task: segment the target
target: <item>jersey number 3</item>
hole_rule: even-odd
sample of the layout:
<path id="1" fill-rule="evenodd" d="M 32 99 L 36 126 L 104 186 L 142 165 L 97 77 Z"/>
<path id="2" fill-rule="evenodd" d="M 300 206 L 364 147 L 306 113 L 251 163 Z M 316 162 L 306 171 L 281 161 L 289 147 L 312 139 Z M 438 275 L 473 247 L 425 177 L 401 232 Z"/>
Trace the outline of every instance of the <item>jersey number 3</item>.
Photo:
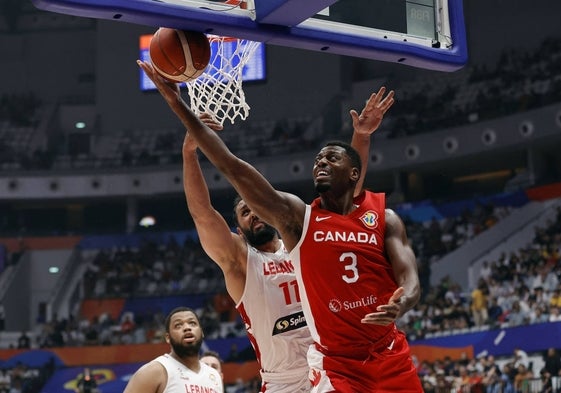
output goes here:
<path id="1" fill-rule="evenodd" d="M 356 254 L 350 252 L 346 252 L 340 255 L 339 261 L 345 264 L 344 268 L 348 273 L 341 276 L 343 280 L 347 283 L 353 283 L 357 281 L 359 277 L 357 266 L 357 259 Z"/>

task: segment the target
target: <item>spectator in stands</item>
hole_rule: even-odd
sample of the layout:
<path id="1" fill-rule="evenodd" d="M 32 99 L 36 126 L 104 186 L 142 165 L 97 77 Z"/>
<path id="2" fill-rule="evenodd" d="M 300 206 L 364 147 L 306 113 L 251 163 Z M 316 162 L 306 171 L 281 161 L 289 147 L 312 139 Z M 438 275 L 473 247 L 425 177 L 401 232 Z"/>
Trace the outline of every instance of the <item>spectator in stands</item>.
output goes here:
<path id="1" fill-rule="evenodd" d="M 487 300 L 488 288 L 486 282 L 480 278 L 477 288 L 472 291 L 471 296 L 471 311 L 474 325 L 479 327 L 484 325 L 487 321 L 488 317 L 488 309 Z"/>
<path id="2" fill-rule="evenodd" d="M 9 392 L 11 385 L 11 376 L 10 372 L 6 369 L 4 368 L 0 368 L 0 393 L 9 393 Z"/>
<path id="3" fill-rule="evenodd" d="M 461 392 L 465 390 L 465 389 L 469 389 L 469 383 L 470 379 L 469 372 L 466 365 L 460 365 L 458 368 L 458 372 L 454 379 L 453 386 L 455 391 Z"/>
<path id="4" fill-rule="evenodd" d="M 540 369 L 541 388 L 540 393 L 552 393 L 554 392 L 553 388 L 552 377 L 551 373 L 545 368 Z"/>
<path id="5" fill-rule="evenodd" d="M 512 364 L 513 362 L 513 368 L 516 369 L 522 364 L 527 370 L 529 366 L 529 357 L 527 353 L 519 347 L 515 347 L 513 351 L 514 358 Z"/>
<path id="6" fill-rule="evenodd" d="M 507 316 L 508 324 L 510 327 L 516 326 L 520 326 L 528 323 L 530 319 L 529 313 L 523 310 L 519 300 L 515 300 L 512 304 L 511 308 Z"/>
<path id="7" fill-rule="evenodd" d="M 549 301 L 549 306 L 552 307 L 561 307 L 561 290 L 559 287 L 555 289 L 552 294 Z"/>
<path id="8" fill-rule="evenodd" d="M 90 369 L 86 367 L 83 372 L 80 376 L 76 389 L 76 393 L 95 393 L 99 392 L 96 379 L 92 374 Z"/>
<path id="9" fill-rule="evenodd" d="M 483 378 L 478 369 L 474 367 L 468 367 L 469 378 L 468 381 L 468 385 L 470 389 L 470 392 L 475 393 L 483 393 L 483 391 L 484 387 L 482 382 Z"/>
<path id="10" fill-rule="evenodd" d="M 209 392 L 224 393 L 222 377 L 218 371 L 202 362 L 198 356 L 203 342 L 204 334 L 197 315 L 192 309 L 185 307 L 179 307 L 172 310 L 168 315 L 165 322 L 166 332 L 166 341 L 170 346 L 170 352 L 160 356 L 141 367 L 130 379 L 123 393 L 150 393 L 187 391 L 192 392 Z"/>
<path id="11" fill-rule="evenodd" d="M 548 371 L 551 376 L 561 376 L 561 357 L 557 349 L 551 346 L 546 352 L 543 357 L 544 363 L 544 368 Z"/>
<path id="12" fill-rule="evenodd" d="M 517 372 L 514 378 L 514 382 L 513 384 L 516 392 L 529 392 L 529 386 L 530 382 L 534 377 L 532 371 L 528 369 L 529 368 L 520 362 L 516 368 Z"/>
<path id="13" fill-rule="evenodd" d="M 516 370 L 513 368 L 511 363 L 504 363 L 501 376 L 501 386 L 502 390 L 499 390 L 500 393 L 515 393 L 514 384 L 513 382 L 514 378 L 515 373 L 516 375 Z"/>
<path id="14" fill-rule="evenodd" d="M 500 368 L 496 363 L 493 355 L 488 355 L 485 359 L 481 382 L 486 388 L 487 393 L 500 393 L 502 388 L 502 380 L 501 378 L 502 374 Z"/>
<path id="15" fill-rule="evenodd" d="M 539 305 L 535 305 L 530 312 L 530 318 L 529 322 L 532 324 L 543 323 L 545 323 L 549 321 L 549 314 L 548 314 L 546 306 Z"/>
<path id="16" fill-rule="evenodd" d="M 538 275 L 534 277 L 533 284 L 533 288 L 540 288 L 547 293 L 549 293 L 557 288 L 559 284 L 559 280 L 556 274 L 548 267 L 543 265 L 538 268 L 539 270 Z"/>
<path id="17" fill-rule="evenodd" d="M 557 322 L 561 321 L 561 315 L 560 308 L 558 307 L 550 307 L 550 311 L 549 320 L 551 322 Z"/>
<path id="18" fill-rule="evenodd" d="M 120 332 L 122 336 L 131 335 L 131 334 L 136 327 L 136 325 L 133 319 L 133 317 L 131 313 L 126 313 L 123 317 L 123 318 L 120 325 Z"/>
<path id="19" fill-rule="evenodd" d="M 479 274 L 480 279 L 482 279 L 487 283 L 488 283 L 491 277 L 492 273 L 492 269 L 489 263 L 489 261 L 485 260 L 482 264 Z"/>
<path id="20" fill-rule="evenodd" d="M 22 331 L 22 332 L 17 341 L 17 348 L 20 349 L 27 349 L 31 348 L 31 340 L 30 338 L 25 331 Z"/>
<path id="21" fill-rule="evenodd" d="M 498 303 L 498 301 L 496 297 L 491 297 L 489 302 L 488 315 L 488 319 L 491 324 L 501 323 L 504 310 L 503 309 Z"/>

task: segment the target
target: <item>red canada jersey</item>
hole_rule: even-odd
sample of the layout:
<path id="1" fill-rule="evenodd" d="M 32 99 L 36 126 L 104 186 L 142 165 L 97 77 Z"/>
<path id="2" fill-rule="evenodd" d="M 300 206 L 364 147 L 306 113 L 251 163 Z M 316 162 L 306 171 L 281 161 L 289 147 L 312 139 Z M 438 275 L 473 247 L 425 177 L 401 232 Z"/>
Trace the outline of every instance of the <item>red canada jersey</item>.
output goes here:
<path id="1" fill-rule="evenodd" d="M 377 312 L 376 307 L 387 303 L 397 286 L 391 265 L 386 256 L 384 243 L 385 229 L 385 195 L 366 191 L 354 200 L 356 209 L 347 215 L 341 215 L 320 208 L 319 198 L 306 208 L 302 237 L 290 255 L 295 268 L 305 317 L 314 341 L 325 350 L 334 353 L 359 353 L 366 351 L 396 328 L 393 324 L 385 326 L 360 323 L 361 319 L 368 313 Z"/>

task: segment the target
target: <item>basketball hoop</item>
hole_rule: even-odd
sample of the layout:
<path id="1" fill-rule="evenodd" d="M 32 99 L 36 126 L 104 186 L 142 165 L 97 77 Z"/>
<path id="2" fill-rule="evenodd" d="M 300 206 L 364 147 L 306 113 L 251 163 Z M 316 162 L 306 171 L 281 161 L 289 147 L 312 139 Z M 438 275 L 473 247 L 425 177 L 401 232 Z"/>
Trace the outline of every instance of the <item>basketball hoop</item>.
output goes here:
<path id="1" fill-rule="evenodd" d="M 190 108 L 198 115 L 204 112 L 213 115 L 222 125 L 227 118 L 233 124 L 236 118 L 247 119 L 250 107 L 246 102 L 242 84 L 243 68 L 258 46 L 259 42 L 242 39 L 212 35 L 207 35 L 211 45 L 211 57 L 207 69 L 199 78 L 186 84 L 190 101 Z"/>

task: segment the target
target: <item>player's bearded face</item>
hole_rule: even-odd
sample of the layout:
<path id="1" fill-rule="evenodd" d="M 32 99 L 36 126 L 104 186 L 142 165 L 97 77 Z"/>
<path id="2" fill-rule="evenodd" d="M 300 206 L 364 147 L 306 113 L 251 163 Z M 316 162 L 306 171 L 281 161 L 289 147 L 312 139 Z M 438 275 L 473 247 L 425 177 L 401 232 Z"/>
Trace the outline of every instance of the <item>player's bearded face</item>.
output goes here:
<path id="1" fill-rule="evenodd" d="M 241 229 L 248 243 L 254 246 L 259 246 L 264 244 L 272 240 L 276 234 L 276 230 L 271 226 L 265 223 L 264 223 L 262 227 L 256 230 L 251 229 L 253 228 L 245 229 Z"/>
<path id="2" fill-rule="evenodd" d="M 199 338 L 197 341 L 190 343 L 183 343 L 183 339 L 177 340 L 170 336 L 169 338 L 170 344 L 174 351 L 180 358 L 192 356 L 198 356 L 200 349 L 202 345 L 203 337 Z"/>

